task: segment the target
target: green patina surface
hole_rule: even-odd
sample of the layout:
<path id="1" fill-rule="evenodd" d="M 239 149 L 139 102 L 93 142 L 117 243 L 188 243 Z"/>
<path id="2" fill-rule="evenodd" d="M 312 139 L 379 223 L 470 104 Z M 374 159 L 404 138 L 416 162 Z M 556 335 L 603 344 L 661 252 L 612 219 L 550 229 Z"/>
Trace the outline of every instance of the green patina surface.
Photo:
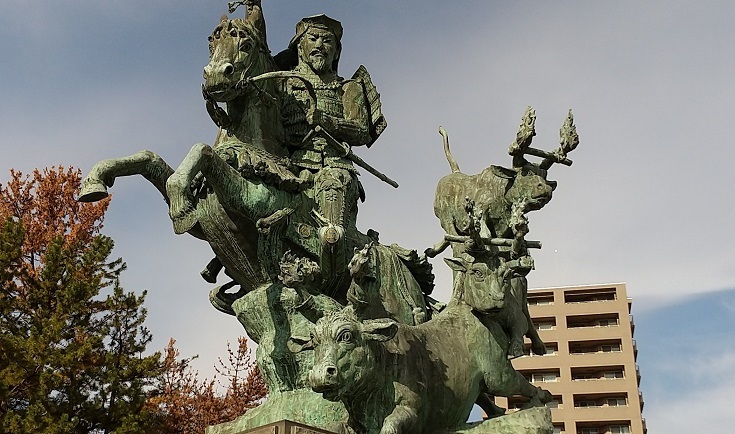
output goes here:
<path id="1" fill-rule="evenodd" d="M 365 196 L 356 174 L 364 170 L 397 188 L 396 183 L 352 153 L 352 147 L 373 145 L 387 125 L 381 109 L 380 95 L 363 65 L 347 80 L 338 75 L 343 26 L 324 14 L 301 19 L 288 48 L 272 58 L 265 37 L 265 22 L 259 0 L 233 3 L 246 6 L 245 18 L 222 18 L 209 37 L 210 59 L 204 70 L 203 95 L 206 109 L 220 129 L 213 145 L 196 144 L 176 170 L 151 151 L 98 162 L 85 178 L 79 200 L 94 201 L 103 198 L 118 176 L 143 175 L 164 195 L 175 233 L 186 233 L 206 241 L 215 255 L 201 275 L 212 284 L 223 271 L 232 281 L 210 290 L 212 306 L 236 318 L 258 346 L 256 357 L 270 392 L 267 401 L 235 421 L 208 428 L 208 434 L 236 433 L 286 419 L 339 433 L 500 433 L 550 433 L 549 411 L 542 404 L 552 398 L 514 371 L 508 360 L 523 354 L 523 338 L 530 337 L 535 354 L 546 350 L 529 319 L 525 277 L 534 267 L 531 251 L 541 242 L 525 239 L 529 231 L 527 213 L 540 209 L 550 201 L 556 183 L 546 178 L 552 164 L 572 165 L 567 156 L 579 142 L 570 112 L 561 130 L 559 149 L 549 152 L 530 147 L 535 133 L 535 112 L 529 106 L 510 149 L 512 167 L 490 166 L 477 175 L 463 174 L 450 152 L 448 134 L 440 128 L 451 173 L 438 181 L 434 209 L 446 236 L 424 252 L 380 243 L 377 231 L 360 232 L 357 227 L 357 202 Z M 447 263 L 454 271 L 454 287 L 448 307 L 432 299 L 433 273 L 429 260 L 449 247 L 453 250 Z M 535 408 L 505 416 L 492 402 L 492 395 L 508 396 L 525 394 Z M 463 424 L 475 402 L 495 418 L 474 427 Z"/>

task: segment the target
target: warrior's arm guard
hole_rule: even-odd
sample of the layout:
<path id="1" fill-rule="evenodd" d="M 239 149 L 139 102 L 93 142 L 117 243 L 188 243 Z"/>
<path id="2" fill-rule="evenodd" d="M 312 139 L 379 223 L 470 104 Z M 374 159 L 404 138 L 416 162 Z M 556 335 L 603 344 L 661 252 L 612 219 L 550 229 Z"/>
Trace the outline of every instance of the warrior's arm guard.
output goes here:
<path id="1" fill-rule="evenodd" d="M 369 121 L 368 110 L 362 86 L 359 82 L 350 81 L 345 84 L 343 99 L 344 112 L 343 118 L 332 116 L 322 112 L 319 120 L 314 120 L 338 140 L 345 142 L 352 146 L 368 145 L 371 141 L 371 137 L 369 131 Z"/>

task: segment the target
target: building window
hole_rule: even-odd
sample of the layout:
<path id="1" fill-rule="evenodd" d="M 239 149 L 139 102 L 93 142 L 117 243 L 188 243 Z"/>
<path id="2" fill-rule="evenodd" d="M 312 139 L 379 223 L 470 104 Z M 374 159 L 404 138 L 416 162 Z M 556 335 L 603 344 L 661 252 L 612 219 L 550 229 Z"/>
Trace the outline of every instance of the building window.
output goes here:
<path id="1" fill-rule="evenodd" d="M 610 407 L 616 407 L 627 406 L 627 400 L 624 398 L 611 398 L 607 399 L 607 405 Z"/>
<path id="2" fill-rule="evenodd" d="M 535 328 L 539 331 L 548 330 L 554 330 L 556 327 L 556 322 L 554 318 L 542 318 L 533 320 Z"/>
<path id="3" fill-rule="evenodd" d="M 600 288 L 592 290 L 573 290 L 565 291 L 564 296 L 565 303 L 586 303 L 591 302 L 612 301 L 616 300 L 616 293 L 615 288 L 599 289 Z"/>
<path id="4" fill-rule="evenodd" d="M 616 371 L 606 371 L 604 374 L 604 378 L 607 379 L 620 379 L 624 378 L 624 375 L 622 371 Z"/>
<path id="5" fill-rule="evenodd" d="M 556 373 L 550 372 L 545 372 L 543 373 L 533 373 L 531 376 L 531 382 L 555 382 L 558 380 L 558 376 Z"/>
<path id="6" fill-rule="evenodd" d="M 606 339 L 602 340 L 594 340 L 572 341 L 569 342 L 569 350 L 570 354 L 588 354 L 601 353 L 618 352 L 622 351 L 622 341 L 619 339 Z"/>
<path id="7" fill-rule="evenodd" d="M 605 318 L 607 319 L 602 319 L 598 321 L 598 326 L 603 327 L 617 326 L 618 324 L 618 319 L 616 318 Z"/>
<path id="8" fill-rule="evenodd" d="M 553 293 L 540 293 L 536 294 L 528 294 L 527 299 L 529 306 L 545 306 L 554 304 L 554 298 Z"/>
<path id="9" fill-rule="evenodd" d="M 552 397 L 552 400 L 546 403 L 546 406 L 551 409 L 562 408 L 562 397 L 556 395 Z"/>
<path id="10" fill-rule="evenodd" d="M 548 342 L 544 344 L 546 348 L 546 353 L 540 356 L 544 356 L 555 355 L 558 351 L 558 344 L 555 342 Z M 530 344 L 526 344 L 524 347 L 524 356 L 533 357 L 538 357 L 539 355 L 532 353 Z"/>
<path id="11" fill-rule="evenodd" d="M 630 434 L 630 427 L 627 425 L 611 425 L 610 428 L 610 433 L 613 434 Z"/>
<path id="12" fill-rule="evenodd" d="M 627 394 L 615 393 L 590 393 L 592 394 L 574 395 L 574 408 L 597 407 L 618 407 L 627 405 Z"/>
<path id="13" fill-rule="evenodd" d="M 621 350 L 621 345 L 619 344 L 611 344 L 609 345 L 601 345 L 600 348 L 600 352 L 606 352 L 604 353 L 615 352 L 620 352 Z"/>
<path id="14" fill-rule="evenodd" d="M 598 366 L 596 367 L 571 367 L 571 375 L 573 381 L 580 380 L 592 380 L 615 379 L 619 379 L 624 378 L 624 366 Z"/>
<path id="15" fill-rule="evenodd" d="M 580 434 L 600 434 L 600 432 L 598 428 L 594 427 L 582 427 L 584 428 L 580 428 L 578 432 Z"/>
<path id="16" fill-rule="evenodd" d="M 568 329 L 569 328 L 579 328 L 602 327 L 606 327 L 617 326 L 619 323 L 619 315 L 616 313 L 603 313 L 599 314 L 569 315 L 566 319 Z"/>
<path id="17" fill-rule="evenodd" d="M 555 424 L 553 427 L 552 433 L 555 434 L 564 434 L 565 432 L 564 428 L 565 428 L 564 424 L 560 424 L 560 425 Z"/>

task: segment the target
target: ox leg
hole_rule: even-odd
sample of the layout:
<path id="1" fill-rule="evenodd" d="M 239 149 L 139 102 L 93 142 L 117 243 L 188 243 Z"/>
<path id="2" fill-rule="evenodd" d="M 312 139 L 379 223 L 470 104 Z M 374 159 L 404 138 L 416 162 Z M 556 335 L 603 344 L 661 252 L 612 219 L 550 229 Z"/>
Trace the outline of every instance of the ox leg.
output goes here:
<path id="1" fill-rule="evenodd" d="M 489 419 L 501 416 L 505 414 L 506 409 L 500 407 L 496 405 L 492 396 L 482 391 L 478 396 L 475 402 L 486 414 Z"/>
<path id="2" fill-rule="evenodd" d="M 112 186 L 117 177 L 135 175 L 142 175 L 154 185 L 163 196 L 164 200 L 168 201 L 165 185 L 167 179 L 174 171 L 161 157 L 150 151 L 144 150 L 127 157 L 103 160 L 96 163 L 84 179 L 78 200 L 82 202 L 93 202 L 98 201 L 108 196 L 107 188 Z"/>
<path id="3" fill-rule="evenodd" d="M 416 432 L 416 424 L 418 417 L 414 410 L 404 405 L 397 405 L 391 414 L 386 417 L 379 434 L 410 434 Z"/>
<path id="4" fill-rule="evenodd" d="M 513 359 L 524 355 L 524 343 L 523 338 L 527 330 L 528 324 L 527 320 L 522 311 L 521 306 L 514 306 L 510 305 L 505 308 L 510 308 L 512 312 L 509 312 L 509 336 L 510 340 L 508 350 L 508 359 Z"/>
<path id="5" fill-rule="evenodd" d="M 529 398 L 529 403 L 524 406 L 524 408 L 537 407 L 542 406 L 553 399 L 552 395 L 544 389 L 535 386 L 528 382 L 524 376 L 513 369 L 512 365 L 507 361 L 499 372 L 494 372 L 491 374 L 485 374 L 485 382 L 489 393 L 498 396 L 503 396 L 508 397 L 516 395 L 520 395 Z"/>
<path id="6" fill-rule="evenodd" d="M 531 341 L 531 351 L 537 355 L 542 355 L 546 354 L 546 348 L 544 343 L 533 324 L 528 308 L 527 297 L 527 289 L 528 285 L 526 277 L 516 277 L 511 280 L 511 290 L 518 301 L 522 310 L 523 316 L 526 323 L 523 327 L 524 333 Z"/>

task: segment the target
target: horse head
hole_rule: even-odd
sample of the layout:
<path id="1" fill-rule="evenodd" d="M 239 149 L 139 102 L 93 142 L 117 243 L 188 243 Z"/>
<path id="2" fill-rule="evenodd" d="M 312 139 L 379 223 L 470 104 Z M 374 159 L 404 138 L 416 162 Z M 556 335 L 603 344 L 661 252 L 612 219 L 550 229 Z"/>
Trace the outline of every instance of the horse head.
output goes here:
<path id="1" fill-rule="evenodd" d="M 224 15 L 221 20 L 209 37 L 210 61 L 204 68 L 204 91 L 212 97 L 216 102 L 227 102 L 241 95 L 247 84 L 247 79 L 276 69 L 275 64 L 268 48 L 264 33 L 259 30 L 259 26 L 248 19 L 229 19 Z"/>

